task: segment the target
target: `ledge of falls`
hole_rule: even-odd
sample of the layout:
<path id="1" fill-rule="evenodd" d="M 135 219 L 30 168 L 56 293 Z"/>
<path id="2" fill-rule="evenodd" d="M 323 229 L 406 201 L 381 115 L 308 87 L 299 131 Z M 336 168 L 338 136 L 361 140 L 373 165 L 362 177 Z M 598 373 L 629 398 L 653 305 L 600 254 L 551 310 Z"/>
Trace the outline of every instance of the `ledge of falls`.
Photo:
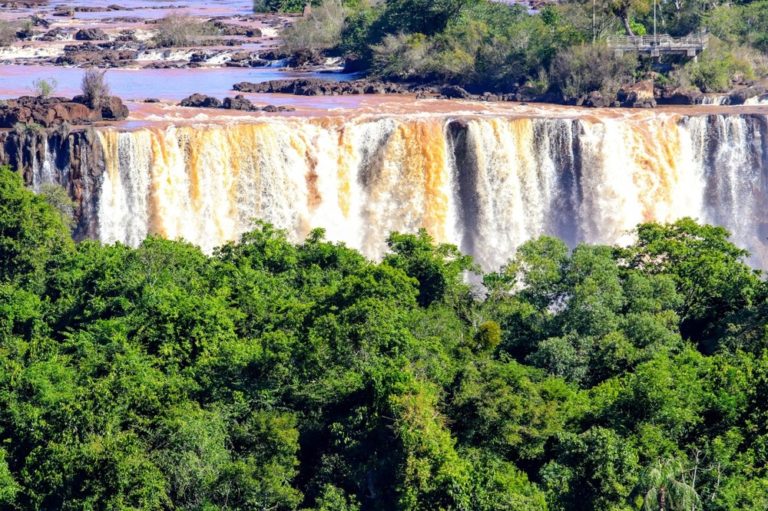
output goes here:
<path id="1" fill-rule="evenodd" d="M 70 132 L 0 133 L 0 160 L 22 171 L 28 184 L 35 189 L 48 182 L 61 184 L 77 203 L 75 236 L 138 245 L 148 234 L 187 239 L 208 251 L 252 228 L 254 220 L 264 220 L 288 231 L 298 241 L 316 226 L 326 229 L 328 239 L 344 242 L 373 258 L 381 257 L 390 231 L 413 231 L 424 226 L 436 240 L 456 244 L 488 270 L 504 264 L 522 242 L 545 233 L 561 237 L 569 243 L 627 243 L 636 224 L 653 220 L 664 222 L 687 216 L 729 228 L 736 243 L 752 251 L 754 264 L 768 269 L 768 116 L 758 113 L 721 113 L 704 115 L 652 114 L 629 117 L 565 116 L 549 117 L 439 113 L 431 115 L 374 115 L 351 117 L 320 116 L 263 118 L 245 122 L 145 126 L 130 130 L 105 127 Z"/>

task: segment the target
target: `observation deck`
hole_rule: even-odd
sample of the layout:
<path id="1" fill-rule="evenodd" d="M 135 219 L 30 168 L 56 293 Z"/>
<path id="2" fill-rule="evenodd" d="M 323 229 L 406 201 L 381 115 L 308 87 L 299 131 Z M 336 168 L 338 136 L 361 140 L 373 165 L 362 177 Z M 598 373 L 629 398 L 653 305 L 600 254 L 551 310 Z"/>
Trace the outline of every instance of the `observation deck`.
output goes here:
<path id="1" fill-rule="evenodd" d="M 609 36 L 606 41 L 609 47 L 613 49 L 617 56 L 621 56 L 626 52 L 634 52 L 655 57 L 674 54 L 695 58 L 707 47 L 709 36 L 708 34 L 689 35 L 684 37 L 674 37 L 664 34 L 656 35 L 634 36 Z"/>

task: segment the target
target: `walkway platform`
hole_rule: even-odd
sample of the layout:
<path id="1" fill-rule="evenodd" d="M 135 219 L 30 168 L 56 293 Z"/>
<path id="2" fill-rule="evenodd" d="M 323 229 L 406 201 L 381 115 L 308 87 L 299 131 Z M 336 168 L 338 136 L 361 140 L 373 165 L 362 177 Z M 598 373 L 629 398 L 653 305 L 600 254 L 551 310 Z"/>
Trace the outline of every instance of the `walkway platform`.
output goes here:
<path id="1" fill-rule="evenodd" d="M 651 35 L 639 36 L 608 36 L 607 41 L 608 46 L 614 49 L 615 53 L 620 56 L 627 52 L 635 52 L 653 57 L 675 54 L 695 58 L 706 48 L 709 38 L 708 34 L 692 35 L 677 38 L 666 35 L 659 34 L 655 36 Z"/>

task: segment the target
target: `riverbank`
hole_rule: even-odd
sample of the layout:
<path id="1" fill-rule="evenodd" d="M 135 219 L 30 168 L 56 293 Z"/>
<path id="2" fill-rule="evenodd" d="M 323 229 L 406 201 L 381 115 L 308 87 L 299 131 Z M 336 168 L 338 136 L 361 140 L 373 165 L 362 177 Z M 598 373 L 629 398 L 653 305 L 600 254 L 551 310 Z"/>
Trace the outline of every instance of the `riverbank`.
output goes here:
<path id="1" fill-rule="evenodd" d="M 418 98 L 453 99 L 493 102 L 506 101 L 548 103 L 568 106 L 653 108 L 659 105 L 733 105 L 758 104 L 768 100 L 768 88 L 763 84 L 745 85 L 725 94 L 704 94 L 698 91 L 659 87 L 654 86 L 653 81 L 645 81 L 621 88 L 614 97 L 606 97 L 597 91 L 572 99 L 566 99 L 554 94 L 536 94 L 523 88 L 515 92 L 500 93 L 492 92 L 471 92 L 459 86 L 429 83 L 411 83 L 387 82 L 374 79 L 361 79 L 333 82 L 311 79 L 282 79 L 256 83 L 242 82 L 232 85 L 236 92 L 290 94 L 302 96 L 333 96 L 375 94 L 403 94 L 414 95 Z"/>
<path id="2" fill-rule="evenodd" d="M 619 88 L 617 92 L 608 94 L 594 91 L 566 98 L 559 94 L 541 93 L 527 85 L 515 86 L 501 92 L 427 81 L 382 81 L 341 70 L 354 71 L 354 60 L 346 61 L 336 53 L 298 51 L 289 55 L 281 49 L 280 33 L 298 19 L 295 15 L 271 14 L 253 14 L 249 2 L 233 0 L 212 6 L 199 2 L 182 5 L 149 4 L 140 0 L 100 7 L 74 1 L 70 4 L 37 2 L 9 4 L 0 15 L 0 21 L 15 23 L 20 27 L 12 44 L 0 48 L 0 98 L 9 98 L 29 93 L 21 81 L 25 75 L 30 80 L 53 77 L 63 93 L 74 93 L 76 68 L 98 67 L 111 69 L 110 76 L 120 73 L 130 80 L 124 88 L 118 82 L 116 94 L 129 99 L 181 100 L 196 93 L 219 97 L 233 84 L 235 93 L 290 94 L 300 96 L 332 96 L 393 94 L 413 96 L 419 99 L 455 99 L 490 102 L 532 102 L 574 106 L 651 108 L 661 105 L 732 105 L 755 104 L 768 100 L 768 88 L 765 83 L 743 83 L 727 93 L 705 94 L 694 88 L 663 86 L 664 81 L 645 80 Z M 183 40 L 171 39 L 173 46 L 163 36 L 168 30 L 179 31 L 179 27 L 168 21 L 176 18 L 197 28 Z"/>

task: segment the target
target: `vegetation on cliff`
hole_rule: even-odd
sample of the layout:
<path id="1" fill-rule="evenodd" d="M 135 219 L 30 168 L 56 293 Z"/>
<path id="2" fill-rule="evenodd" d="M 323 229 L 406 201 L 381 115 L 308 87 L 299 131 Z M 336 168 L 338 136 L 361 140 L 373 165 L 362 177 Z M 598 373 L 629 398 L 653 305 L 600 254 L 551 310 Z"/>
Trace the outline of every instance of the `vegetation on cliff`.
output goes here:
<path id="1" fill-rule="evenodd" d="M 149 237 L 139 248 L 69 240 L 67 212 L 55 195 L 36 195 L 24 188 L 17 174 L 0 169 L 0 503 L 1 509 L 366 510 L 602 510 L 659 509 L 662 501 L 668 510 L 764 510 L 768 505 L 768 291 L 763 276 L 742 263 L 745 253 L 729 243 L 725 230 L 682 220 L 672 225 L 639 225 L 636 243 L 625 248 L 583 245 L 570 250 L 559 240 L 545 237 L 528 242 L 501 271 L 482 275 L 454 247 L 434 244 L 427 234 L 392 234 L 389 253 L 380 264 L 368 261 L 355 251 L 326 241 L 318 230 L 300 244 L 291 244 L 282 233 L 265 224 L 208 257 L 189 244 Z M 486 284 L 483 297 L 464 283 L 468 271 Z"/>
<path id="2" fill-rule="evenodd" d="M 698 62 L 682 56 L 663 56 L 653 61 L 633 55 L 617 56 L 605 46 L 607 37 L 625 34 L 640 35 L 652 33 L 654 20 L 651 0 L 619 0 L 587 2 L 540 3 L 536 9 L 485 0 L 390 0 L 383 2 L 324 0 L 285 34 L 286 48 L 292 52 L 329 52 L 345 55 L 354 69 L 364 70 L 384 79 L 456 84 L 474 91 L 519 92 L 532 96 L 546 94 L 571 101 L 593 90 L 615 99 L 617 86 L 651 78 L 670 90 L 724 92 L 768 74 L 768 62 L 763 53 L 767 40 L 759 34 L 768 33 L 768 0 L 742 3 L 659 2 L 656 8 L 658 33 L 679 36 L 710 31 L 710 45 Z M 591 74 L 584 82 L 599 89 L 573 90 L 574 77 Z M 324 13 L 341 11 L 343 15 L 334 14 L 333 23 L 323 23 Z M 613 74 L 607 82 L 601 77 L 607 67 Z"/>

